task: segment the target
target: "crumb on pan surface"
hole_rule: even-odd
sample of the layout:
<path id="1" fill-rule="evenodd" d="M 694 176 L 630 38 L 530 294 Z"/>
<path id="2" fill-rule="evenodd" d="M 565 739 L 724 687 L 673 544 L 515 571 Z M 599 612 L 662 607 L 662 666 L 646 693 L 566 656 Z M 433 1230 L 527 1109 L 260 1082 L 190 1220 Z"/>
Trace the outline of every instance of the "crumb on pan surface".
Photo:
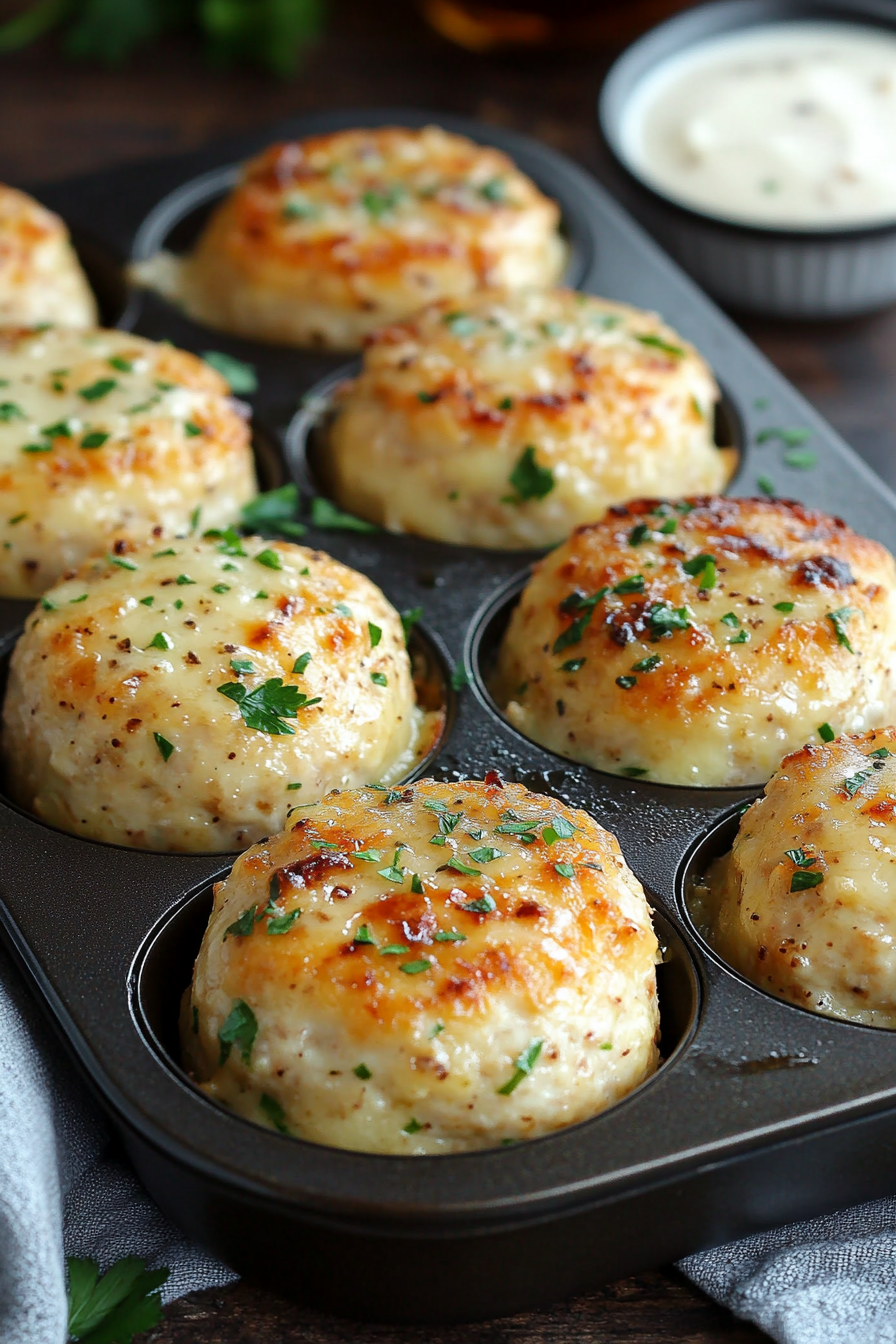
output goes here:
<path id="1" fill-rule="evenodd" d="M 441 711 L 425 714 L 416 707 L 410 663 L 400 617 L 373 582 L 330 557 L 297 545 L 226 533 L 217 539 L 181 540 L 155 549 L 122 547 L 85 565 L 43 596 L 13 652 L 4 710 L 3 749 L 8 788 L 15 800 L 47 822 L 87 838 L 158 850 L 237 850 L 282 826 L 289 806 L 340 788 L 407 775 L 440 729 Z"/>
<path id="2" fill-rule="evenodd" d="M 62 220 L 25 193 L 0 183 L 0 326 L 32 326 L 47 322 L 74 327 L 90 327 L 98 321 L 96 303 Z"/>
<path id="3" fill-rule="evenodd" d="M 458 306 L 445 301 L 375 333 L 366 346 L 362 372 L 337 393 L 323 465 L 334 496 L 349 510 L 396 532 L 416 533 L 444 541 L 498 548 L 545 547 L 559 543 L 578 525 L 601 517 L 609 506 L 633 498 L 668 492 L 703 493 L 721 489 L 731 472 L 728 457 L 714 443 L 714 409 L 719 392 L 708 365 L 694 349 L 653 314 L 566 289 L 483 293 Z"/>
<path id="4" fill-rule="evenodd" d="M 356 350 L 370 331 L 443 296 L 460 299 L 485 286 L 549 285 L 560 279 L 566 251 L 558 231 L 559 209 L 500 151 L 432 126 L 417 130 L 395 127 L 349 130 L 273 145 L 245 165 L 239 185 L 215 210 L 192 253 L 183 259 L 164 252 L 131 268 L 137 283 L 156 289 L 183 306 L 190 316 L 215 328 L 256 339 L 298 346 Z"/>
<path id="5" fill-rule="evenodd" d="M 135 540 L 186 533 L 192 527 L 223 527 L 233 522 L 257 488 L 245 408 L 231 398 L 226 380 L 193 354 L 120 331 L 53 328 L 41 331 L 8 329 L 0 333 L 0 596 L 36 597 L 68 571 L 124 535 Z"/>
<path id="6" fill-rule="evenodd" d="M 732 851 L 715 862 L 699 894 L 695 912 L 709 940 L 730 964 L 758 986 L 804 1008 L 869 1025 L 896 1028 L 896 850 L 892 838 L 896 804 L 896 728 L 886 727 L 825 742 L 818 740 L 785 758 L 759 798 L 742 817 Z"/>
<path id="7" fill-rule="evenodd" d="M 509 621 L 494 680 L 495 695 L 516 728 L 548 748 L 597 768 L 672 784 L 724 787 L 762 783 L 772 775 L 783 755 L 807 742 L 823 721 L 842 731 L 860 731 L 895 717 L 896 571 L 891 553 L 829 515 L 790 501 L 710 497 L 667 501 L 646 500 L 613 509 L 603 521 L 581 528 L 538 565 Z"/>
<path id="8" fill-rule="evenodd" d="M 655 972 L 659 951 L 643 890 L 626 865 L 615 838 L 587 815 L 489 774 L 485 782 L 439 783 L 428 779 L 398 790 L 358 789 L 291 812 L 286 831 L 244 853 L 215 894 L 214 908 L 181 1013 L 185 1061 L 210 1096 L 247 1118 L 299 1137 L 345 1148 L 395 1154 L 451 1153 L 535 1137 L 591 1117 L 624 1097 L 657 1068 L 658 1013 Z"/>

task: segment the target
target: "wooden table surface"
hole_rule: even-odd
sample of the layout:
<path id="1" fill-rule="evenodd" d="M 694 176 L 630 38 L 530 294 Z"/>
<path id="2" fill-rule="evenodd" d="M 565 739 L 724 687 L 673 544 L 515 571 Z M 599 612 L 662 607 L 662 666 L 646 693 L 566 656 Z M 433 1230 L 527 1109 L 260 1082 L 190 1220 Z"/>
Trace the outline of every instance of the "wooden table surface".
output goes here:
<path id="1" fill-rule="evenodd" d="M 187 42 L 171 41 L 115 71 L 62 62 L 50 43 L 0 62 L 0 180 L 26 186 L 108 166 L 198 147 L 210 139 L 261 126 L 282 116 L 322 107 L 414 105 L 466 114 L 537 136 L 603 176 L 607 171 L 596 131 L 594 107 L 601 76 L 613 52 L 599 51 L 519 57 L 477 57 L 449 46 L 427 29 L 409 0 L 335 0 L 329 30 L 297 78 L 281 83 L 256 73 L 211 71 Z M 689 1344 L 758 1344 L 767 1337 L 715 1306 L 674 1270 L 661 1270 L 625 1280 L 548 1310 L 481 1325 L 439 1330 L 365 1326 L 321 1316 L 244 1285 L 191 1295 L 167 1309 L 165 1323 L 149 1336 L 156 1344 L 443 1344 Z M 870 319 L 826 325 L 745 322 L 747 332 L 893 486 L 896 481 L 896 309 Z"/>

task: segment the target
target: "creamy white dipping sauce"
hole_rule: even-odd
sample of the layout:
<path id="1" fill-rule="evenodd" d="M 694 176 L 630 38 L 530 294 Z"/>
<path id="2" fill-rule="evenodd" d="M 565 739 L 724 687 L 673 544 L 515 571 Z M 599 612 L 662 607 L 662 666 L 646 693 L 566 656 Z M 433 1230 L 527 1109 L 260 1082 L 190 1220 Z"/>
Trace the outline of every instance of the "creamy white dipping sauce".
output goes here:
<path id="1" fill-rule="evenodd" d="M 631 170 L 654 189 L 675 201 L 731 222 L 813 230 L 896 222 L 896 36 L 881 29 L 845 24 L 806 21 L 762 26 L 706 41 L 661 64 L 638 84 L 626 108 L 621 128 L 622 152 Z"/>

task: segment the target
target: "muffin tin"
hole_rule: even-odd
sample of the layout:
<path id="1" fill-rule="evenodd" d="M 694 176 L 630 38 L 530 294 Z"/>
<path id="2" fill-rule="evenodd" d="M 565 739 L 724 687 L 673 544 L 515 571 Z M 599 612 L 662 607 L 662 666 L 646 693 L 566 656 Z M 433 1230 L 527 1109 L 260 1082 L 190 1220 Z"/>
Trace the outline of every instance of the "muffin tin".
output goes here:
<path id="1" fill-rule="evenodd" d="M 818 1017 L 774 999 L 727 970 L 699 935 L 687 914 L 687 883 L 730 838 L 740 805 L 757 791 L 680 789 L 602 774 L 545 752 L 510 728 L 487 693 L 488 663 L 531 556 L 474 550 L 403 536 L 315 530 L 306 539 L 373 578 L 398 608 L 425 607 L 418 642 L 449 713 L 441 748 L 426 769 L 439 778 L 481 777 L 490 769 L 588 811 L 613 831 L 651 898 L 665 954 L 659 973 L 664 1063 L 654 1077 L 613 1110 L 591 1121 L 519 1146 L 443 1157 L 399 1158 L 324 1148 L 258 1127 L 213 1105 L 177 1065 L 177 1010 L 211 905 L 211 884 L 230 867 L 227 855 L 164 855 L 93 843 L 56 831 L 0 800 L 0 916 L 6 940 L 119 1133 L 150 1194 L 185 1231 L 251 1278 L 335 1312 L 371 1318 L 446 1322 L 515 1312 L 732 1238 L 896 1190 L 896 1034 Z M 336 359 L 236 340 L 198 327 L 153 296 L 128 295 L 116 277 L 116 256 L 189 240 L 207 203 L 233 179 L 232 162 L 275 138 L 359 125 L 439 123 L 505 149 L 562 206 L 576 282 L 595 293 L 658 310 L 709 358 L 729 395 L 723 428 L 742 453 L 733 493 L 754 494 L 758 476 L 771 477 L 780 493 L 843 514 L 855 528 L 885 543 L 894 535 L 896 499 L 733 326 L 585 173 L 549 150 L 504 130 L 404 109 L 314 116 L 285 123 L 223 148 L 58 184 L 40 198 L 97 240 L 83 254 L 93 277 L 106 274 L 106 311 L 137 331 L 199 351 L 218 348 L 257 365 L 256 443 L 267 446 L 266 486 L 287 469 L 269 445 L 283 441 L 306 503 L 315 483 L 304 453 L 321 378 L 334 376 Z M 780 448 L 755 439 L 765 427 L 807 428 L 819 460 L 814 471 L 785 468 Z M 27 603 L 0 603 L 0 653 L 9 653 Z M 451 665 L 465 668 L 468 687 L 451 691 Z M 311 388 L 313 400 L 290 426 L 297 400 Z"/>

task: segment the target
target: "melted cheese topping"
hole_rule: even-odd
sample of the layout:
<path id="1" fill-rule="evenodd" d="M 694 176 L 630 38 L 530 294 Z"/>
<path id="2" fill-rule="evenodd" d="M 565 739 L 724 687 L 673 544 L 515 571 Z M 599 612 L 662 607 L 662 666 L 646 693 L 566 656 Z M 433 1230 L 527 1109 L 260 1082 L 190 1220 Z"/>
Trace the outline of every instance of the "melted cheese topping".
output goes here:
<path id="1" fill-rule="evenodd" d="M 13 653 L 4 712 L 3 747 L 10 791 L 19 803 L 50 823 L 94 839 L 153 849 L 211 851 L 237 849 L 282 826 L 290 803 L 318 798 L 332 789 L 406 775 L 439 731 L 441 715 L 424 716 L 416 709 L 410 664 L 400 617 L 370 580 L 323 554 L 293 544 L 235 537 L 222 540 L 180 541 L 159 550 L 120 548 L 118 554 L 89 563 L 43 598 Z"/>
<path id="2" fill-rule="evenodd" d="M 839 520 L 792 502 L 711 498 L 667 503 L 644 501 L 614 510 L 603 522 L 582 529 L 539 564 L 510 621 L 500 656 L 495 692 L 512 723 L 543 746 L 598 768 L 675 784 L 733 786 L 765 781 L 786 753 L 812 738 L 822 722 L 839 731 L 858 731 L 896 716 L 896 566 L 884 547 L 857 535 Z"/>
<path id="3" fill-rule="evenodd" d="M 288 830 L 247 852 L 219 888 L 183 1013 L 182 1038 L 188 1063 L 208 1094 L 249 1119 L 316 1142 L 372 1152 L 411 1154 L 454 1152 L 533 1137 L 591 1117 L 623 1097 L 655 1070 L 657 1063 L 656 941 L 644 892 L 626 865 L 615 838 L 585 814 L 490 776 L 485 783 L 420 783 L 392 794 L 361 789 L 291 813 Z"/>
<path id="4" fill-rule="evenodd" d="M 459 299 L 486 285 L 524 286 L 553 284 L 562 272 L 566 252 L 558 234 L 559 210 L 503 153 L 432 126 L 419 131 L 396 128 L 345 131 L 272 146 L 246 165 L 241 184 L 214 213 L 191 256 L 181 263 L 167 253 L 131 268 L 137 282 L 158 289 L 202 323 L 240 335 L 292 345 L 356 350 L 367 333 L 444 295 Z"/>
<path id="5" fill-rule="evenodd" d="M 365 349 L 363 372 L 339 395 L 325 465 L 333 491 L 344 507 L 393 531 L 414 533 L 446 541 L 498 548 L 545 547 L 559 543 L 578 524 L 601 517 L 611 504 L 652 493 L 714 491 L 723 486 L 732 465 L 713 443 L 713 408 L 719 393 L 710 370 L 696 351 L 653 314 L 558 288 L 547 292 L 486 293 L 457 306 L 444 302 L 374 335 Z"/>
<path id="6" fill-rule="evenodd" d="M 802 1007 L 872 1025 L 896 1028 L 896 729 L 886 728 L 805 748 L 786 758 L 767 786 L 763 797 L 744 814 L 731 854 L 716 862 L 695 914 L 723 956 L 756 985 Z"/>
<path id="7" fill-rule="evenodd" d="M 197 356 L 120 331 L 51 329 L 43 332 L 0 332 L 0 596 L 38 596 L 67 571 L 122 537 L 137 539 L 185 534 L 192 527 L 223 527 L 234 521 L 256 489 L 249 428 L 242 407 L 229 397 L 226 381 Z"/>
<path id="8" fill-rule="evenodd" d="M 33 326 L 48 322 L 73 327 L 90 327 L 97 322 L 96 303 L 69 239 L 68 232 L 62 220 L 24 193 L 0 184 L 0 326 Z"/>

